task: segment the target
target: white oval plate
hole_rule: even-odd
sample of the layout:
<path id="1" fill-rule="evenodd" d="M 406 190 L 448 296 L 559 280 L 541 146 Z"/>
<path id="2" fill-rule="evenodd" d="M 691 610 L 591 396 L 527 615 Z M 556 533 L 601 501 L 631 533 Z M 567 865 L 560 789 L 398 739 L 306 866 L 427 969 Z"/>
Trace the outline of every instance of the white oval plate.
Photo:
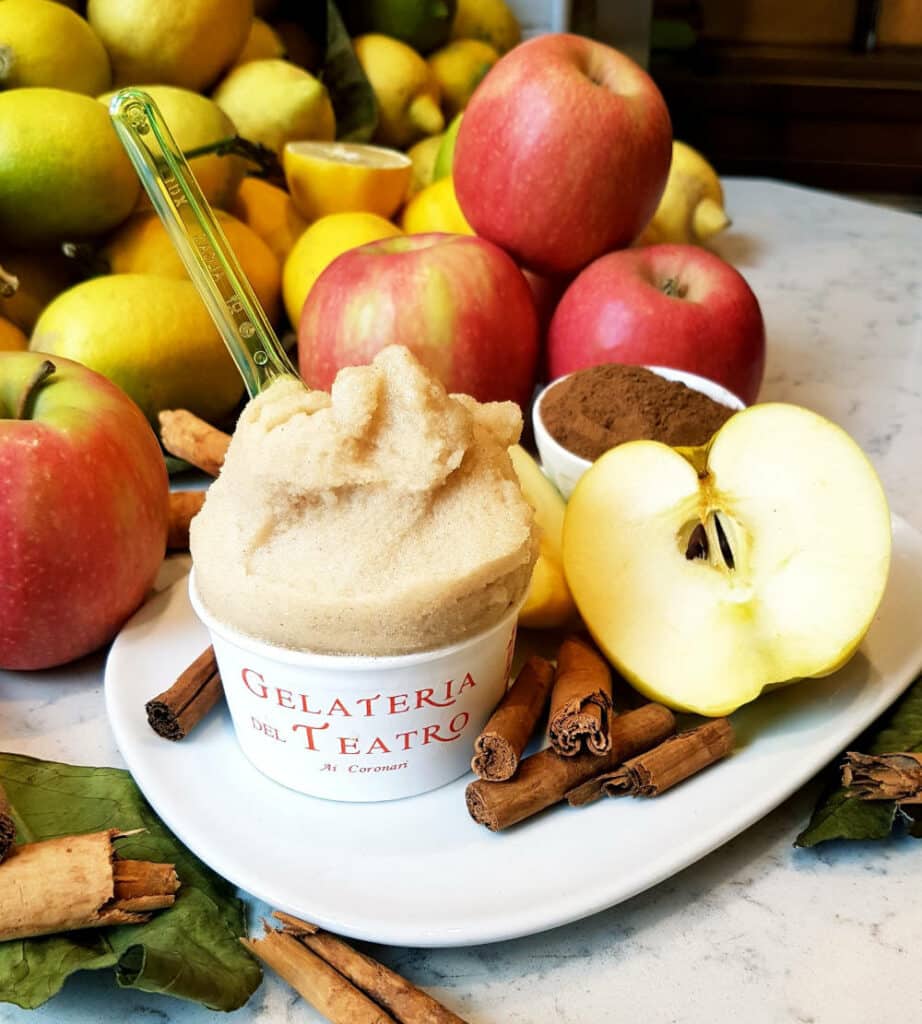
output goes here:
<path id="1" fill-rule="evenodd" d="M 739 745 L 733 756 L 655 800 L 609 799 L 576 810 L 562 805 L 504 833 L 493 834 L 472 822 L 464 807 L 464 788 L 470 777 L 418 797 L 382 804 L 335 803 L 300 795 L 260 775 L 239 752 L 226 710 L 213 714 L 181 744 L 159 739 L 147 725 L 143 703 L 161 690 L 206 646 L 209 638 L 188 604 L 185 579 L 151 601 L 127 624 L 112 648 L 104 676 L 108 716 L 120 750 L 145 796 L 177 836 L 216 871 L 261 900 L 346 936 L 402 946 L 459 946 L 513 938 L 567 923 L 618 903 L 667 878 L 723 844 L 777 806 L 835 756 L 902 693 L 922 665 L 922 636 L 918 628 L 918 610 L 922 605 L 922 536 L 898 518 L 894 523 L 894 555 L 890 581 L 880 612 L 857 656 L 836 675 L 774 691 L 733 715 Z"/>

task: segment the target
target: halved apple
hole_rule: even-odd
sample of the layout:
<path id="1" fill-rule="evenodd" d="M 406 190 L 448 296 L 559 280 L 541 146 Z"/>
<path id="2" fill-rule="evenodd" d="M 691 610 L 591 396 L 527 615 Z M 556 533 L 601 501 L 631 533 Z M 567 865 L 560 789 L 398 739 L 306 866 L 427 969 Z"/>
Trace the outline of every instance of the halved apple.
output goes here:
<path id="1" fill-rule="evenodd" d="M 889 510 L 879 479 L 864 453 L 843 430 L 817 414 L 793 405 L 764 403 L 732 416 L 704 448 L 680 450 L 644 440 L 612 448 L 583 475 L 568 503 L 564 526 L 563 560 L 569 587 L 591 634 L 619 671 L 642 693 L 673 708 L 713 716 L 726 714 L 758 696 L 766 686 L 829 674 L 851 657 L 867 630 L 883 596 L 889 569 L 891 538 Z"/>
<path id="2" fill-rule="evenodd" d="M 535 519 L 541 533 L 539 554 L 525 601 L 519 615 L 519 624 L 531 628 L 552 628 L 564 625 L 575 616 L 576 609 L 564 575 L 562 559 L 562 533 L 566 505 L 562 497 L 532 457 L 518 444 L 508 450 L 525 498 L 535 511 Z"/>

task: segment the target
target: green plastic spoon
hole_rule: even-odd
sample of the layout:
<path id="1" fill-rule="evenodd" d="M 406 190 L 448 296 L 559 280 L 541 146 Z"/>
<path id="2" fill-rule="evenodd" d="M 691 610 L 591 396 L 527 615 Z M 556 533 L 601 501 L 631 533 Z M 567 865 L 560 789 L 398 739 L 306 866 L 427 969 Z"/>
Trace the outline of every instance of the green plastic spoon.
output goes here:
<path id="1" fill-rule="evenodd" d="M 246 384 L 247 391 L 252 398 L 282 376 L 299 379 L 225 237 L 184 156 L 152 98 L 139 88 L 121 89 L 110 102 L 109 113 L 121 141 L 151 201 L 209 311 Z"/>

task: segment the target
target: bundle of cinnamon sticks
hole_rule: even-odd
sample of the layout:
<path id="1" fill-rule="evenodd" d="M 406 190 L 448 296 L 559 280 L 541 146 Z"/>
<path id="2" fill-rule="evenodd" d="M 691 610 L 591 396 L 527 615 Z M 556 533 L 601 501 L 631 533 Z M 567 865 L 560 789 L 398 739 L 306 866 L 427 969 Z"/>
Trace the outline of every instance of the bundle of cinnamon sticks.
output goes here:
<path id="1" fill-rule="evenodd" d="M 656 796 L 730 753 L 733 746 L 733 731 L 727 719 L 717 719 L 676 736 L 676 719 L 670 710 L 654 702 L 617 716 L 613 711 L 611 674 L 606 661 L 587 640 L 576 636 L 565 639 L 558 654 L 556 668 L 543 658 L 530 657 L 476 741 L 471 768 L 479 778 L 466 788 L 466 803 L 472 818 L 495 832 L 514 825 L 565 799 L 575 807 L 605 795 Z M 548 712 L 547 748 L 522 759 L 522 755 L 546 708 Z"/>
<path id="2" fill-rule="evenodd" d="M 465 1024 L 464 1020 L 389 968 L 356 950 L 341 939 L 291 915 L 275 911 L 273 916 L 282 923 L 278 931 L 264 921 L 265 934 L 262 938 L 241 940 L 252 953 L 273 969 L 333 1024 Z"/>

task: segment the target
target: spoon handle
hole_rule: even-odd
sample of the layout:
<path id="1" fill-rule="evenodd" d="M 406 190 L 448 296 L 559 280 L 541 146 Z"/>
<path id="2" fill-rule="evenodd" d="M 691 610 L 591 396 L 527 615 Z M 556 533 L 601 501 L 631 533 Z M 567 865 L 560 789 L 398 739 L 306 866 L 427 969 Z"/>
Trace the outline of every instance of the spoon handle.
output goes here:
<path id="1" fill-rule="evenodd" d="M 243 379 L 252 398 L 280 376 L 298 377 L 255 295 L 186 160 L 152 98 L 141 89 L 129 88 L 119 91 L 110 103 L 109 113 L 121 141 L 192 280 L 203 299 Z"/>

